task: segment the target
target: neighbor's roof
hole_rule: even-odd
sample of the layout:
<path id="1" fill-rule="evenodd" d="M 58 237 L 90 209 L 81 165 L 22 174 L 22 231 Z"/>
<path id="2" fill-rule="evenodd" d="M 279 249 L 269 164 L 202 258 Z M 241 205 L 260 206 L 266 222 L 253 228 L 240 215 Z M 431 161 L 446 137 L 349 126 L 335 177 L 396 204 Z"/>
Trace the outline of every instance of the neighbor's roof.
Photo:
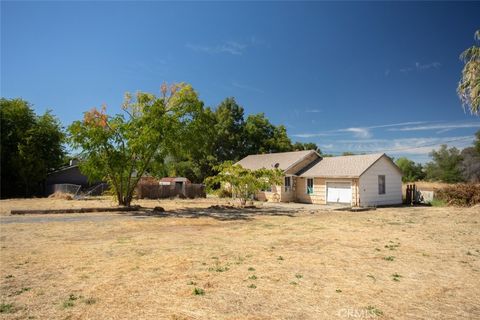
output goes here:
<path id="1" fill-rule="evenodd" d="M 235 164 L 241 165 L 244 169 L 256 170 L 264 168 L 267 169 L 275 168 L 277 163 L 278 164 L 277 168 L 281 170 L 286 170 L 295 164 L 302 160 L 308 155 L 316 152 L 312 150 L 306 150 L 304 151 L 300 151 L 277 153 L 250 155 L 244 158 Z"/>
<path id="2" fill-rule="evenodd" d="M 358 177 L 361 175 L 378 160 L 386 154 L 380 153 L 378 154 L 359 155 L 330 157 L 326 157 L 314 165 L 306 168 L 296 174 L 302 177 L 342 177 L 349 178 Z M 396 165 L 391 162 L 395 167 Z"/>
<path id="3" fill-rule="evenodd" d="M 190 180 L 184 177 L 164 177 L 160 179 L 160 182 L 190 182 Z"/>

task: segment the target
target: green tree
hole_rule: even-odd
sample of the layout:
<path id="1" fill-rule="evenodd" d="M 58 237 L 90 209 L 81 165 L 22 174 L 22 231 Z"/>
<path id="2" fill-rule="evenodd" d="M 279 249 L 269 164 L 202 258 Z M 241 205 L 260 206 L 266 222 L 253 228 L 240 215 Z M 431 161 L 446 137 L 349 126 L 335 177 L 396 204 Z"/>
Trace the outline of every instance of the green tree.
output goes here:
<path id="1" fill-rule="evenodd" d="M 480 104 L 480 47 L 474 45 L 467 49 L 460 55 L 460 59 L 465 63 L 462 73 L 462 77 L 457 88 L 458 94 L 464 107 L 468 106 L 471 113 L 478 116 L 480 112 L 479 108 Z M 480 41 L 480 30 L 476 30 L 474 37 L 476 41 Z"/>
<path id="2" fill-rule="evenodd" d="M 403 174 L 402 181 L 405 182 L 412 182 L 424 179 L 425 177 L 425 173 L 423 172 L 423 168 L 421 164 L 419 162 L 418 164 L 411 160 L 405 157 L 400 157 L 395 161 L 397 165 L 401 170 Z"/>
<path id="3" fill-rule="evenodd" d="M 259 114 L 249 115 L 245 122 L 245 150 L 244 155 L 262 153 L 269 153 L 274 146 L 274 142 L 275 126 L 271 124 L 269 120 L 266 118 L 264 113 L 257 113 Z"/>
<path id="4" fill-rule="evenodd" d="M 465 180 L 466 181 L 476 183 L 480 182 L 480 129 L 475 134 L 476 138 L 474 142 L 474 146 L 463 149 L 461 153 L 462 159 L 460 166 L 461 171 Z"/>
<path id="5" fill-rule="evenodd" d="M 319 147 L 314 143 L 309 142 L 307 143 L 295 142 L 292 147 L 292 150 L 295 151 L 310 150 L 314 150 L 318 153 L 321 154 L 321 151 Z"/>
<path id="6" fill-rule="evenodd" d="M 209 188 L 220 184 L 225 188 L 230 188 L 233 196 L 240 200 L 240 205 L 245 205 L 246 200 L 250 199 L 259 191 L 267 188 L 272 185 L 278 185 L 281 183 L 283 174 L 279 169 L 267 169 L 251 170 L 243 168 L 239 165 L 234 165 L 232 161 L 227 161 L 217 167 L 218 174 L 215 176 L 207 178 L 206 182 Z"/>
<path id="7" fill-rule="evenodd" d="M 457 148 L 453 147 L 448 150 L 446 145 L 442 145 L 438 151 L 433 150 L 429 155 L 432 157 L 432 161 L 426 164 L 425 168 L 426 176 L 427 180 L 440 181 L 450 183 L 454 183 L 463 181 L 463 177 L 461 171 L 460 166 L 462 159 L 460 152 Z"/>
<path id="8" fill-rule="evenodd" d="M 214 127 L 215 131 L 215 157 L 217 162 L 220 163 L 229 160 L 237 161 L 245 155 L 245 132 L 244 109 L 236 103 L 235 98 L 227 98 L 219 105 L 215 111 L 215 123 Z"/>
<path id="9" fill-rule="evenodd" d="M 133 97 L 127 93 L 122 108 L 125 113 L 109 116 L 104 106 L 100 111 L 96 109 L 86 112 L 83 121 L 75 121 L 69 128 L 70 140 L 74 148 L 81 148 L 83 160 L 81 170 L 91 179 L 106 180 L 114 189 L 119 205 L 129 206 L 132 200 L 135 187 L 143 174 L 149 170 L 154 159 L 161 160 L 167 155 L 180 156 L 187 147 L 195 143 L 196 129 L 196 119 L 202 108 L 196 93 L 190 85 L 182 83 L 169 87 L 162 85 L 162 94 L 159 98 L 152 94 L 139 92 Z"/>
<path id="10" fill-rule="evenodd" d="M 42 183 L 48 172 L 58 167 L 63 163 L 65 154 L 63 146 L 64 136 L 60 122 L 48 110 L 43 116 L 36 116 L 30 104 L 22 99 L 2 99 L 0 100 L 1 156 L 1 197 L 10 197 L 39 195 L 43 192 Z"/>

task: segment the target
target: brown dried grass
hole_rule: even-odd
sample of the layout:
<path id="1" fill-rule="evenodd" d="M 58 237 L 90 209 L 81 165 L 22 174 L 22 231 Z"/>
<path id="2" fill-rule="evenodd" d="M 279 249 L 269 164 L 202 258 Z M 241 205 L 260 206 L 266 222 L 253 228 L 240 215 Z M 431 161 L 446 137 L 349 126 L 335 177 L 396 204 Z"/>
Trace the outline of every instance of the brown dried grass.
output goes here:
<path id="1" fill-rule="evenodd" d="M 364 314 L 364 318 L 376 318 L 366 309 L 370 305 L 383 313 L 382 319 L 480 318 L 478 299 L 480 295 L 480 210 L 476 208 L 423 208 L 385 208 L 360 213 L 320 211 L 313 215 L 300 213 L 296 216 L 259 216 L 251 220 L 222 221 L 211 218 L 166 218 L 154 217 L 143 219 L 121 218 L 113 214 L 101 214 L 111 220 L 91 221 L 1 224 L 1 266 L 0 275 L 1 302 L 14 304 L 15 313 L 0 315 L 5 319 L 34 318 L 41 319 L 347 319 L 349 313 Z M 177 206 L 217 205 L 217 200 L 206 199 L 201 203 L 187 200 L 177 201 Z M 72 294 L 80 299 L 74 300 L 72 307 L 62 307 Z M 205 295 L 192 295 L 195 287 L 205 290 Z M 400 281 L 393 281 L 392 276 L 395 272 L 401 275 Z M 162 200 L 160 206 L 167 208 L 173 204 Z M 385 256 L 395 256 L 393 261 L 384 260 Z M 96 303 L 86 304 L 87 298 L 93 299 Z M 86 214 L 96 218 L 100 214 Z M 24 288 L 32 288 L 18 294 Z"/>
<path id="2" fill-rule="evenodd" d="M 444 202 L 449 205 L 460 206 L 472 206 L 480 204 L 480 184 L 468 183 L 463 184 L 457 184 L 453 185 L 440 189 L 436 191 L 436 197 Z"/>

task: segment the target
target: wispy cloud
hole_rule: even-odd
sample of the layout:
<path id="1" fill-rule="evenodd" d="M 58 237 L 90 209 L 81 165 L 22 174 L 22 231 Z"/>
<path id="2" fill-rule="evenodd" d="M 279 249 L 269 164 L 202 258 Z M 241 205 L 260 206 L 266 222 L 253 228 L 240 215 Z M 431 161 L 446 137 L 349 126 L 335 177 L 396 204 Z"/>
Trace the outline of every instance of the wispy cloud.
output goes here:
<path id="1" fill-rule="evenodd" d="M 345 132 L 349 132 L 353 133 L 355 137 L 362 138 L 367 138 L 371 137 L 371 134 L 369 128 L 362 128 L 358 127 L 360 128 L 350 128 L 342 129 L 339 131 Z"/>
<path id="2" fill-rule="evenodd" d="M 412 122 L 408 122 L 385 124 L 371 126 L 359 127 L 352 127 L 339 129 L 320 132 L 310 133 L 293 134 L 292 136 L 303 138 L 321 137 L 330 136 L 340 135 L 342 133 L 352 133 L 355 137 L 362 138 L 370 138 L 372 135 L 371 130 L 373 129 L 394 127 L 399 126 L 414 125 L 426 123 L 421 121 L 416 121 Z"/>
<path id="3" fill-rule="evenodd" d="M 437 132 L 440 133 L 448 131 L 455 129 L 468 128 L 480 128 L 480 122 L 469 122 L 465 123 L 441 123 L 431 124 L 416 126 L 410 126 L 399 128 L 391 128 L 387 131 L 416 131 L 437 130 L 441 130 Z"/>
<path id="4" fill-rule="evenodd" d="M 245 90 L 251 91 L 259 93 L 264 93 L 265 91 L 259 88 L 245 84 L 242 84 L 237 82 L 233 82 L 232 85 L 234 87 L 239 88 Z"/>
<path id="5" fill-rule="evenodd" d="M 194 44 L 186 43 L 186 47 L 194 51 L 207 53 L 210 54 L 226 53 L 234 55 L 242 55 L 245 51 L 248 46 L 247 44 L 234 41 L 227 41 L 227 42 L 211 46 Z"/>
<path id="6" fill-rule="evenodd" d="M 308 113 L 319 113 L 324 112 L 320 109 L 306 109 L 305 112 Z"/>
<path id="7" fill-rule="evenodd" d="M 328 149 L 333 152 L 341 152 L 345 151 L 373 153 L 376 152 L 385 152 L 394 155 L 428 155 L 433 149 L 437 149 L 441 144 L 445 144 L 459 148 L 463 148 L 472 144 L 475 138 L 472 134 L 468 136 L 430 137 L 410 138 L 384 139 L 362 139 L 340 140 L 335 140 L 334 147 Z M 328 144 L 323 146 L 328 147 Z"/>
<path id="8" fill-rule="evenodd" d="M 441 67 L 441 64 L 438 62 L 434 62 L 423 64 L 419 62 L 416 62 L 416 63 L 410 66 L 405 67 L 400 69 L 400 71 L 404 73 L 408 73 L 414 71 L 424 71 L 430 69 L 437 69 Z"/>
<path id="9" fill-rule="evenodd" d="M 251 36 L 247 41 L 227 41 L 220 43 L 211 45 L 197 44 L 188 43 L 184 46 L 194 51 L 199 52 L 210 54 L 222 54 L 222 53 L 234 55 L 240 55 L 244 54 L 249 47 L 264 45 L 267 45 L 267 43 L 261 39 L 255 36 Z"/>

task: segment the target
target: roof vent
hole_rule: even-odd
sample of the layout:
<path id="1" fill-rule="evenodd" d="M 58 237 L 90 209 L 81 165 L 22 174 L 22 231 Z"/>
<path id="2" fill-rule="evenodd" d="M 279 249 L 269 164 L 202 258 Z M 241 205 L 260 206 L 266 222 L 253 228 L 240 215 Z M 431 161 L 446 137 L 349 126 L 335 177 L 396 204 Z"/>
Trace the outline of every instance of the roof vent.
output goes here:
<path id="1" fill-rule="evenodd" d="M 279 163 L 275 163 L 273 166 L 274 168 L 278 168 L 280 164 Z"/>

